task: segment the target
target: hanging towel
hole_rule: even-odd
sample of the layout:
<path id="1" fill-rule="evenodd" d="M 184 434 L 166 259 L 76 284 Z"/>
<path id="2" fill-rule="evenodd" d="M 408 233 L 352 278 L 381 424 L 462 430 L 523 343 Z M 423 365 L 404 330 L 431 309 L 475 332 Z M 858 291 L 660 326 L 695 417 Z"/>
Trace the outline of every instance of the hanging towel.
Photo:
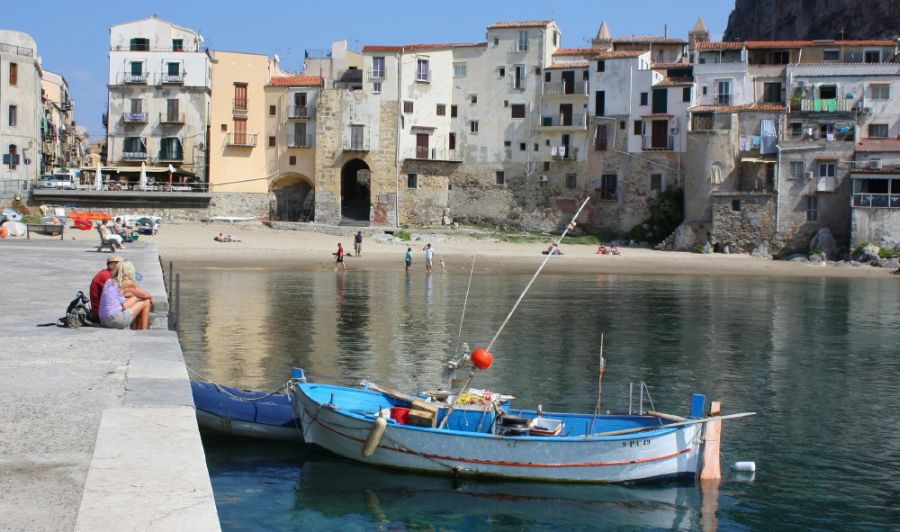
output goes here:
<path id="1" fill-rule="evenodd" d="M 739 149 L 743 152 L 750 151 L 751 147 L 751 138 L 748 136 L 741 136 L 739 140 Z"/>
<path id="2" fill-rule="evenodd" d="M 774 120 L 766 119 L 761 121 L 760 130 L 760 136 L 761 140 L 760 145 L 760 155 L 768 154 L 776 153 L 776 147 L 777 137 Z"/>
<path id="3" fill-rule="evenodd" d="M 759 136 L 753 136 L 752 139 L 752 145 L 755 147 L 759 147 L 761 142 Z"/>
<path id="4" fill-rule="evenodd" d="M 551 156 L 557 156 L 558 151 L 556 146 L 552 146 L 551 149 Z"/>

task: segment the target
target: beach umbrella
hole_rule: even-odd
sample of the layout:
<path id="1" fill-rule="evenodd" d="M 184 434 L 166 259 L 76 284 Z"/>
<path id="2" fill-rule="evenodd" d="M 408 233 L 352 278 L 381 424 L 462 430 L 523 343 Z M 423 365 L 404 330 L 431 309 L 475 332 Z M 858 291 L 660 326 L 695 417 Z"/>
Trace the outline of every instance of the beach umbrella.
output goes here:
<path id="1" fill-rule="evenodd" d="M 169 179 L 169 186 L 171 189 L 173 179 L 173 175 L 175 171 L 175 168 L 170 164 L 168 165 Z"/>
<path id="2" fill-rule="evenodd" d="M 100 163 L 98 162 L 96 169 L 95 176 L 95 187 L 97 191 L 102 190 L 103 180 Z"/>
<path id="3" fill-rule="evenodd" d="M 142 191 L 147 185 L 147 175 L 146 166 L 145 162 L 142 162 L 139 180 L 139 187 Z"/>

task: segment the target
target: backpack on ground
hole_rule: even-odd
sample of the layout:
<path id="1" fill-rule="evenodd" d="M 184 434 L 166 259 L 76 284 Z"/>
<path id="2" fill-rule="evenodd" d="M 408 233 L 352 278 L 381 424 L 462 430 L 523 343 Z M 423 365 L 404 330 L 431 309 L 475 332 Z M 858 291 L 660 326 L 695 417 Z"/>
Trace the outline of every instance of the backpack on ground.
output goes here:
<path id="1" fill-rule="evenodd" d="M 90 302 L 83 292 L 79 291 L 76 296 L 68 306 L 64 317 L 59 319 L 57 324 L 62 327 L 76 328 L 83 326 L 93 326 L 96 324 L 92 321 L 90 309 Z"/>

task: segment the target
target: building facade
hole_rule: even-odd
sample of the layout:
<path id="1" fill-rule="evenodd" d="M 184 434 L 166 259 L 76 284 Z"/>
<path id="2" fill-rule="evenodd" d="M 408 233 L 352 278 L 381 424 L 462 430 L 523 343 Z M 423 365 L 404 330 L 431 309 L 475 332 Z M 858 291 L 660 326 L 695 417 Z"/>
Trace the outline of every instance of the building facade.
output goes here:
<path id="1" fill-rule="evenodd" d="M 74 117 L 74 103 L 69 94 L 68 84 L 63 76 L 45 69 L 42 73 L 41 85 L 42 107 L 41 131 L 42 143 L 41 174 L 68 169 L 76 170 L 85 163 L 87 132 L 75 124 Z"/>
<path id="2" fill-rule="evenodd" d="M 0 192 L 9 192 L 28 189 L 30 183 L 39 177 L 41 169 L 41 127 L 43 112 L 41 100 L 41 83 L 42 71 L 36 43 L 32 37 L 22 32 L 0 29 L 0 151 L 2 158 L 0 169 Z"/>

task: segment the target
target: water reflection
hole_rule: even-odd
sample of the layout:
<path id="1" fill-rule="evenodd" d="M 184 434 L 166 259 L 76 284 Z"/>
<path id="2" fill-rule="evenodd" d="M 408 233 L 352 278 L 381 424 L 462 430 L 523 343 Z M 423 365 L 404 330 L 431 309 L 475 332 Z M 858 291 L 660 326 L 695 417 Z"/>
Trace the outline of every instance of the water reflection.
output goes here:
<path id="1" fill-rule="evenodd" d="M 549 410 L 591 410 L 595 402 L 600 332 L 606 332 L 603 408 L 627 410 L 629 382 L 647 381 L 654 409 L 679 414 L 687 412 L 691 393 L 698 390 L 723 401 L 724 412 L 758 410 L 760 417 L 725 424 L 723 461 L 756 460 L 761 469 L 752 483 L 724 482 L 720 487 L 717 527 L 762 529 L 790 525 L 830 529 L 851 526 L 888 527 L 900 521 L 896 479 L 900 471 L 900 440 L 896 433 L 900 407 L 895 378 L 900 372 L 900 286 L 895 280 L 795 279 L 701 277 L 541 276 L 496 345 L 494 368 L 478 376 L 475 386 L 513 392 L 522 407 L 542 405 Z M 305 367 L 312 376 L 333 382 L 354 383 L 368 375 L 382 384 L 409 391 L 439 384 L 443 362 L 456 343 L 468 275 L 402 273 L 182 270 L 182 328 L 181 340 L 188 364 L 213 380 L 249 387 L 275 388 L 284 382 L 292 366 Z M 461 339 L 473 346 L 487 343 L 528 280 L 528 276 L 483 276 L 474 278 Z M 376 491 L 387 520 L 403 519 L 404 504 L 414 506 L 424 499 L 383 497 Z M 295 479 L 302 487 L 297 499 L 326 506 L 323 494 Z M 685 518 L 688 529 L 698 525 L 699 502 L 688 497 L 691 517 Z M 292 520 L 320 510 L 295 507 L 295 500 L 286 511 Z M 380 480 L 375 472 L 368 475 L 372 483 L 389 482 L 393 473 Z M 234 503 L 241 508 L 249 501 L 238 496 Z M 464 495 L 451 487 L 444 490 L 456 497 Z"/>

